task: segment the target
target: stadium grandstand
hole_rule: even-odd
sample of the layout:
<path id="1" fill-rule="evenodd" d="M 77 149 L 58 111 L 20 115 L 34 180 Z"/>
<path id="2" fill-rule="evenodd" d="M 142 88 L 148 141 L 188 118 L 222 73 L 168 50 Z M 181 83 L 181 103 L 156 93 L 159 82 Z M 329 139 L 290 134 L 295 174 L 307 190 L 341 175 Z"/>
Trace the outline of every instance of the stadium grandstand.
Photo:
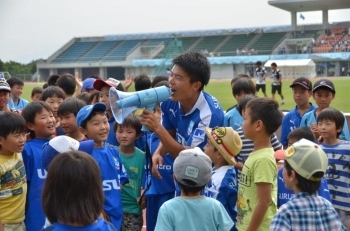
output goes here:
<path id="1" fill-rule="evenodd" d="M 147 73 L 153 76 L 164 72 L 170 67 L 171 59 L 180 53 L 187 51 L 199 51 L 206 55 L 212 67 L 212 78 L 230 78 L 238 73 L 247 73 L 253 76 L 255 63 L 258 61 L 267 62 L 283 60 L 285 76 L 290 77 L 301 75 L 309 77 L 324 76 L 341 76 L 343 68 L 350 69 L 350 22 L 328 23 L 328 10 L 350 8 L 350 0 L 334 0 L 330 1 L 320 0 L 278 0 L 269 1 L 269 5 L 291 12 L 291 26 L 281 26 L 212 30 L 138 34 L 112 35 L 97 37 L 87 37 L 73 38 L 46 60 L 38 60 L 37 65 L 38 70 L 34 78 L 40 77 L 44 81 L 52 74 L 73 73 L 77 70 L 85 78 L 92 75 L 97 75 L 104 78 L 111 77 L 123 80 L 126 74 L 132 73 L 136 74 Z M 322 24 L 296 26 L 297 13 L 305 11 L 322 11 Z M 297 59 L 301 62 L 292 62 Z"/>

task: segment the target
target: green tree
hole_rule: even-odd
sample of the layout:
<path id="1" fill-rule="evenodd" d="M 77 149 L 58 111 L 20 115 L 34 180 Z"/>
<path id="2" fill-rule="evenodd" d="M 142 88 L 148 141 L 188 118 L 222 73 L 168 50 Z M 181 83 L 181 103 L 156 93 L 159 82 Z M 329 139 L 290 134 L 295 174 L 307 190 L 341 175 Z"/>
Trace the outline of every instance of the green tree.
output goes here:
<path id="1" fill-rule="evenodd" d="M 0 72 L 5 72 L 6 71 L 5 66 L 1 59 L 0 60 Z"/>

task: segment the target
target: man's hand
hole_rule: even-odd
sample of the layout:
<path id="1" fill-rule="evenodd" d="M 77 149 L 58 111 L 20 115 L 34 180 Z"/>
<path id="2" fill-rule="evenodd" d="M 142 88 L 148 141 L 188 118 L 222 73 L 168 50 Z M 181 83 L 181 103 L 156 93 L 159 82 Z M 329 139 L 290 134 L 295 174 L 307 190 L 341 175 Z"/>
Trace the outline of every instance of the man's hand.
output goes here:
<path id="1" fill-rule="evenodd" d="M 150 131 L 152 131 L 156 132 L 158 128 L 162 126 L 157 118 L 154 113 L 146 109 L 145 108 L 140 116 L 140 118 L 141 124 L 146 126 Z"/>
<path id="2" fill-rule="evenodd" d="M 131 75 L 127 75 L 125 78 L 124 84 L 124 88 L 125 92 L 127 92 L 129 88 L 132 84 L 134 80 L 134 76 L 132 73 Z"/>
<path id="3" fill-rule="evenodd" d="M 163 166 L 163 158 L 159 153 L 155 152 L 152 157 L 152 174 L 155 178 L 162 179 L 162 177 L 158 170 L 158 166 L 161 167 Z"/>

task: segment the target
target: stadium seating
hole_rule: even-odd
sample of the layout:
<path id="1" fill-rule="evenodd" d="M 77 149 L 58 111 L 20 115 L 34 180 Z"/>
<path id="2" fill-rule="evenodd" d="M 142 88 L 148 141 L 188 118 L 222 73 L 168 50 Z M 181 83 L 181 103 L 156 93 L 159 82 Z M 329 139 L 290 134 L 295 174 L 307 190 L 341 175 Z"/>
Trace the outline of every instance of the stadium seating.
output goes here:
<path id="1" fill-rule="evenodd" d="M 78 59 L 93 47 L 99 42 L 88 42 L 80 41 L 75 43 L 60 55 L 53 61 L 54 63 L 73 62 L 77 61 Z"/>
<path id="2" fill-rule="evenodd" d="M 205 50 L 209 52 L 209 53 L 214 51 L 213 50 L 228 36 L 208 36 L 210 37 L 205 37 L 193 47 L 192 48 L 191 50 L 194 51 L 201 51 Z"/>
<path id="3" fill-rule="evenodd" d="M 251 46 L 251 48 L 258 52 L 259 56 L 261 54 L 271 54 L 272 50 L 283 40 L 286 35 L 286 33 L 284 32 L 280 32 L 276 33 L 266 33 L 261 35 Z"/>
<path id="4" fill-rule="evenodd" d="M 300 32 L 297 32 L 295 38 L 312 38 L 316 40 L 319 35 L 319 33 L 318 35 L 319 30 L 310 30 L 306 31 L 302 32 L 304 33 Z"/>
<path id="5" fill-rule="evenodd" d="M 237 35 L 232 35 L 231 38 L 226 41 L 216 52 L 219 52 L 221 56 L 229 56 L 236 55 L 236 49 L 242 50 L 251 40 L 255 35 L 256 34 L 248 34 L 250 35 L 243 34 L 239 34 Z"/>
<path id="6" fill-rule="evenodd" d="M 88 62 L 97 61 L 101 59 L 104 55 L 108 53 L 111 49 L 121 43 L 119 42 L 121 41 L 101 41 L 93 48 L 88 52 L 81 58 L 80 57 L 79 61 L 84 62 Z"/>
<path id="7" fill-rule="evenodd" d="M 346 37 L 343 33 L 346 28 L 335 28 L 333 29 L 332 29 L 330 34 L 323 34 L 317 41 L 313 50 L 316 53 L 327 53 L 332 51 L 336 51 L 334 47 L 340 43 L 338 42 Z"/>
<path id="8" fill-rule="evenodd" d="M 125 60 L 126 57 L 128 53 L 140 43 L 143 41 L 141 40 L 123 40 L 118 46 L 113 49 L 101 59 L 104 61 L 118 61 Z"/>
<path id="9" fill-rule="evenodd" d="M 183 49 L 184 51 L 188 51 L 189 48 L 199 39 L 201 38 L 199 37 L 186 37 L 178 39 L 182 41 Z"/>

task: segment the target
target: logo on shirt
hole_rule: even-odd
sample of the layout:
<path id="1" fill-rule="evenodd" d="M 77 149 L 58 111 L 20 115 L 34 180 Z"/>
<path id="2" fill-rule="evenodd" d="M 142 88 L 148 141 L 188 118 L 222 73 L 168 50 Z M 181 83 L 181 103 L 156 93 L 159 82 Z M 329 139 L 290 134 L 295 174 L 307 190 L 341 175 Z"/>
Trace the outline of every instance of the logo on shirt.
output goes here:
<path id="1" fill-rule="evenodd" d="M 104 180 L 102 183 L 103 187 L 103 191 L 108 191 L 114 189 L 119 190 L 117 189 L 121 189 L 120 188 L 116 179 L 112 180 Z"/>
<path id="2" fill-rule="evenodd" d="M 204 142 L 205 138 L 205 132 L 202 130 L 198 128 L 196 128 L 193 135 L 193 140 L 199 140 L 200 142 Z"/>
<path id="3" fill-rule="evenodd" d="M 191 134 L 194 126 L 194 122 L 192 119 L 189 124 L 187 132 L 189 136 Z"/>
<path id="4" fill-rule="evenodd" d="M 175 113 L 178 111 L 176 109 L 175 111 L 171 108 L 170 107 L 169 112 L 171 112 L 173 115 L 175 119 L 176 115 Z"/>
<path id="5" fill-rule="evenodd" d="M 47 171 L 43 169 L 37 169 L 37 173 L 39 178 L 42 179 L 46 179 L 47 177 Z"/>

